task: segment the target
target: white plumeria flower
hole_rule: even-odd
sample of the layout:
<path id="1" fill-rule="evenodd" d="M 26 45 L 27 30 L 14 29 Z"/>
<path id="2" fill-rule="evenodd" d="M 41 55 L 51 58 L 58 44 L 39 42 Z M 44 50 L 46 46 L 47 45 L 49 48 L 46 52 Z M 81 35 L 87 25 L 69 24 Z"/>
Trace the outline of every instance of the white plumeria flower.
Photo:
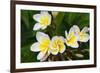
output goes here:
<path id="1" fill-rule="evenodd" d="M 59 52 L 62 53 L 65 51 L 64 38 L 60 36 L 54 36 L 51 41 L 50 47 L 51 51 L 51 52 L 53 55 L 57 55 Z"/>
<path id="2" fill-rule="evenodd" d="M 51 24 L 51 16 L 48 12 L 44 11 L 41 11 L 40 14 L 37 14 L 33 15 L 33 19 L 34 19 L 38 22 L 34 25 L 33 30 L 35 30 L 43 29 L 47 28 L 47 26 Z"/>
<path id="3" fill-rule="evenodd" d="M 79 39 L 78 34 L 77 36 L 74 32 L 74 28 L 72 26 L 69 31 L 69 32 L 68 34 L 66 30 L 65 33 L 66 38 L 65 41 L 68 47 L 69 46 L 73 48 L 78 48 L 79 47 L 78 42 L 78 37 Z"/>
<path id="4" fill-rule="evenodd" d="M 76 34 L 78 34 L 79 38 L 79 41 L 82 42 L 87 42 L 89 39 L 89 34 L 87 33 L 89 30 L 89 28 L 88 27 L 84 27 L 81 31 L 77 25 L 74 25 L 73 27 Z"/>
<path id="5" fill-rule="evenodd" d="M 40 52 L 37 57 L 38 60 L 43 61 L 47 59 L 47 58 L 50 54 L 50 46 L 49 48 L 50 43 L 50 39 L 48 35 L 44 33 L 40 32 L 37 32 L 36 34 L 36 38 L 38 42 L 32 44 L 31 49 L 31 51 L 36 52 Z"/>

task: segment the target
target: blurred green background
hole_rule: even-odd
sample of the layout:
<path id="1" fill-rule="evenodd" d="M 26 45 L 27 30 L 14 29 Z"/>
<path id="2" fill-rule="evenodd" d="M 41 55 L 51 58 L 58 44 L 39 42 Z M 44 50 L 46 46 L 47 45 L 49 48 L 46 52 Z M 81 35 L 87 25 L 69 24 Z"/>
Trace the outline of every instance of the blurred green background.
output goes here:
<path id="1" fill-rule="evenodd" d="M 33 15 L 39 13 L 40 13 L 40 11 L 30 10 L 21 10 L 21 61 L 22 63 L 31 62 L 40 62 L 37 59 L 37 55 L 38 53 L 30 51 L 30 47 L 33 43 L 37 41 L 36 38 L 36 31 L 33 31 L 33 28 L 36 22 L 33 18 Z M 51 38 L 56 35 L 60 36 L 64 36 L 65 38 L 65 30 L 67 30 L 67 31 L 74 25 L 78 25 L 80 29 L 84 28 L 85 26 L 89 27 L 89 13 L 84 13 L 68 12 L 59 12 L 57 16 L 54 19 L 52 15 L 52 22 L 50 26 L 49 26 L 44 30 L 38 30 L 41 31 L 49 35 L 50 37 Z M 82 52 L 81 54 L 85 57 L 79 58 L 78 57 L 73 54 L 76 54 L 77 52 L 77 48 L 75 49 L 76 48 L 71 48 L 73 52 L 72 55 L 72 60 L 82 60 L 89 59 L 89 42 L 85 43 L 81 43 L 80 50 L 81 48 Z M 65 58 L 62 60 L 69 60 L 66 57 L 65 53 L 66 55 L 66 53 L 65 52 L 62 56 L 63 57 Z M 51 14 L 52 14 L 50 10 L 49 12 Z M 66 47 L 67 49 L 67 46 Z"/>

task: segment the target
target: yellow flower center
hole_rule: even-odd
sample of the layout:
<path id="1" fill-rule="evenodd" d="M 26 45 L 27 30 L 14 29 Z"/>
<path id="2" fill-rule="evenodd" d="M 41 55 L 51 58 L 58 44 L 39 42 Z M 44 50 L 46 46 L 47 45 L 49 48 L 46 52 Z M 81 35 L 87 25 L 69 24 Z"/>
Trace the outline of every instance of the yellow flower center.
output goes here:
<path id="1" fill-rule="evenodd" d="M 76 38 L 73 33 L 70 33 L 68 37 L 68 39 L 66 39 L 66 43 L 70 45 L 74 44 L 76 39 Z"/>
<path id="2" fill-rule="evenodd" d="M 40 17 L 40 22 L 39 20 L 40 24 L 41 24 L 45 26 L 48 25 L 49 20 L 47 16 L 44 16 Z"/>
<path id="3" fill-rule="evenodd" d="M 49 48 L 50 40 L 48 39 L 42 39 L 38 47 L 39 47 L 39 48 L 41 52 L 45 52 L 45 50 L 49 50 Z"/>
<path id="4" fill-rule="evenodd" d="M 52 45 L 53 49 L 62 49 L 63 47 L 63 43 L 59 38 L 58 40 L 54 40 L 54 43 Z"/>

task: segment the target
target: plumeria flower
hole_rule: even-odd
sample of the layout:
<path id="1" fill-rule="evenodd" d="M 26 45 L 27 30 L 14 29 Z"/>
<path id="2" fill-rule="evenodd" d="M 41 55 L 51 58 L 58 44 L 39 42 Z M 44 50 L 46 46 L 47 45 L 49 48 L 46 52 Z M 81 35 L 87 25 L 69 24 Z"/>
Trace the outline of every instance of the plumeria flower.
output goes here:
<path id="1" fill-rule="evenodd" d="M 49 48 L 50 43 L 50 39 L 48 35 L 44 33 L 40 32 L 37 32 L 36 34 L 36 38 L 38 42 L 32 44 L 31 49 L 31 51 L 36 52 L 40 52 L 37 57 L 38 60 L 43 61 L 47 59 L 47 58 L 50 54 L 50 46 Z"/>
<path id="2" fill-rule="evenodd" d="M 33 15 L 33 19 L 37 21 L 38 22 L 34 25 L 33 30 L 36 30 L 48 28 L 46 27 L 51 24 L 51 16 L 48 12 L 44 11 L 41 11 L 40 14 L 37 14 Z"/>
<path id="3" fill-rule="evenodd" d="M 77 36 L 74 32 L 74 28 L 72 26 L 69 31 L 69 34 L 66 30 L 65 33 L 66 38 L 65 41 L 68 47 L 69 46 L 73 48 L 78 48 L 79 47 L 78 42 L 78 37 L 79 39 L 78 34 Z"/>
<path id="4" fill-rule="evenodd" d="M 60 36 L 54 36 L 51 41 L 51 42 L 50 46 L 51 52 L 53 55 L 57 55 L 59 53 L 63 53 L 65 51 L 64 38 Z"/>
<path id="5" fill-rule="evenodd" d="M 89 34 L 87 33 L 89 30 L 89 28 L 88 27 L 84 27 L 81 31 L 77 25 L 74 25 L 73 27 L 76 34 L 78 34 L 79 38 L 79 41 L 82 42 L 87 42 L 89 39 Z"/>
<path id="6" fill-rule="evenodd" d="M 53 11 L 52 10 L 52 14 L 54 18 L 59 14 L 59 12 Z"/>

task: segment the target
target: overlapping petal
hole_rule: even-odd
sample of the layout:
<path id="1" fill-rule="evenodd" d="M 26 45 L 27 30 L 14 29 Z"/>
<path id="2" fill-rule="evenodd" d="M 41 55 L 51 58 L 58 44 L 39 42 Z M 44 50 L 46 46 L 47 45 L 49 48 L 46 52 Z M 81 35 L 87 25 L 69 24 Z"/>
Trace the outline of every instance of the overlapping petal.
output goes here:
<path id="1" fill-rule="evenodd" d="M 51 51 L 51 52 L 53 55 L 57 55 L 59 52 L 62 53 L 65 51 L 64 38 L 60 36 L 54 36 L 51 41 L 50 47 Z"/>
<path id="2" fill-rule="evenodd" d="M 73 26 L 75 32 L 79 37 L 79 41 L 82 42 L 87 42 L 89 39 L 89 34 L 87 33 L 89 30 L 89 28 L 87 27 L 85 27 L 80 31 L 79 27 L 76 25 Z"/>
<path id="3" fill-rule="evenodd" d="M 67 46 L 69 46 L 73 48 L 78 48 L 79 47 L 78 42 L 78 38 L 79 38 L 77 34 L 74 33 L 74 28 L 72 26 L 69 31 L 69 32 L 68 34 L 66 30 L 65 33 L 66 38 L 65 41 Z"/>
<path id="4" fill-rule="evenodd" d="M 33 44 L 32 43 L 31 50 L 31 51 L 36 52 L 40 52 L 37 57 L 38 60 L 43 61 L 49 56 L 50 49 L 49 44 L 50 46 L 50 39 L 48 35 L 42 32 L 37 32 L 36 34 L 36 38 L 38 42 L 37 42 Z"/>
<path id="5" fill-rule="evenodd" d="M 36 43 L 32 44 L 31 49 L 31 51 L 37 52 L 41 50 L 38 48 L 39 44 L 37 41 Z"/>
<path id="6" fill-rule="evenodd" d="M 40 14 L 37 14 L 33 15 L 33 19 L 37 21 L 38 22 L 34 25 L 33 30 L 36 30 L 48 28 L 46 27 L 51 24 L 51 15 L 46 11 L 41 11 Z"/>

